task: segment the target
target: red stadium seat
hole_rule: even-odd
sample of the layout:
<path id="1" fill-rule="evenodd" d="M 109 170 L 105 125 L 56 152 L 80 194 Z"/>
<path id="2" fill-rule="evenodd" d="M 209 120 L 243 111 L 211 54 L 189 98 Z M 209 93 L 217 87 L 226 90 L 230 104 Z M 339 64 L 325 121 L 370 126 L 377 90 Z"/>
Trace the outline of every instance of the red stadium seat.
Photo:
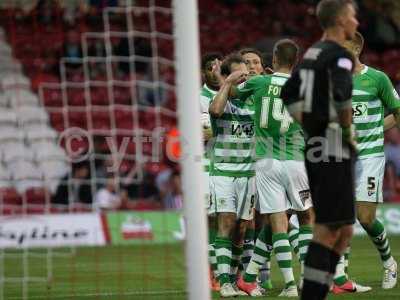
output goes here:
<path id="1" fill-rule="evenodd" d="M 93 129 L 108 130 L 111 128 L 111 123 L 110 112 L 108 111 L 92 111 L 92 123 Z"/>
<path id="2" fill-rule="evenodd" d="M 41 204 L 43 205 L 50 202 L 50 196 L 47 190 L 43 188 L 31 188 L 27 190 L 23 196 L 23 200 L 25 200 L 27 204 Z"/>
<path id="3" fill-rule="evenodd" d="M 0 205 L 1 203 L 4 205 L 21 205 L 22 201 L 22 199 L 20 195 L 18 193 L 15 188 L 1 188 L 0 191 Z"/>

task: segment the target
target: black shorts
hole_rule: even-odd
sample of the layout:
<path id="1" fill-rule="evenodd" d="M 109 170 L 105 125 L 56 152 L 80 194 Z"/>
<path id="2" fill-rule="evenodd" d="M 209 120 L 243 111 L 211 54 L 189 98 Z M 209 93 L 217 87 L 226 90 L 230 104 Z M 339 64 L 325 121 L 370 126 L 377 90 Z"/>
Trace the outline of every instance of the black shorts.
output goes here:
<path id="1" fill-rule="evenodd" d="M 331 158 L 329 162 L 310 162 L 306 160 L 306 167 L 309 179 L 311 194 L 316 217 L 315 222 L 319 224 L 338 226 L 351 224 L 355 224 L 355 209 L 354 168 L 354 159 L 345 159 L 341 162 L 336 162 L 335 158 Z"/>

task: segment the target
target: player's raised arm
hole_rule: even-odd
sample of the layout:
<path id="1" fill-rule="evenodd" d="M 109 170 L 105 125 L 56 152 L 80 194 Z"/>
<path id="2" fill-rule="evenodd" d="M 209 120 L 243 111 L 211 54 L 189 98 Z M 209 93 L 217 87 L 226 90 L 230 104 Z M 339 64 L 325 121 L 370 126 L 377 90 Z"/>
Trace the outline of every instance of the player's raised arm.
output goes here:
<path id="1" fill-rule="evenodd" d="M 234 87 L 239 83 L 244 81 L 247 77 L 248 73 L 245 63 L 241 56 L 236 54 L 228 56 L 223 62 L 220 67 L 218 64 L 214 65 L 213 71 L 220 80 L 222 84 L 220 89 L 216 95 L 211 103 L 209 108 L 209 112 L 212 116 L 216 117 L 220 117 L 223 113 L 225 109 L 228 99 L 236 96 L 235 89 Z"/>
<path id="2" fill-rule="evenodd" d="M 400 128 L 400 109 L 396 109 L 396 111 L 391 114 L 387 115 L 384 119 L 384 131 L 391 129 L 396 126 Z"/>

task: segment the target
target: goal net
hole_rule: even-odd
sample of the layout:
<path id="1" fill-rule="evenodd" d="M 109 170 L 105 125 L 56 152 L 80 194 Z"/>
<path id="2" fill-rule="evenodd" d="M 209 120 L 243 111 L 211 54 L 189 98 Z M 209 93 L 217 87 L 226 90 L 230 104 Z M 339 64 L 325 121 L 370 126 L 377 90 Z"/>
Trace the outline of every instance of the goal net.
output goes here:
<path id="1" fill-rule="evenodd" d="M 0 65 L 0 133 L 1 153 L 0 178 L 0 299 L 197 299 L 208 299 L 207 281 L 205 218 L 202 212 L 202 196 L 200 180 L 201 157 L 200 125 L 191 121 L 197 117 L 197 96 L 199 88 L 198 67 L 197 15 L 195 1 L 176 2 L 175 9 L 171 0 L 136 0 L 117 6 L 85 11 L 71 16 L 67 8 L 47 7 L 22 14 L 20 9 L 8 8 L 1 10 Z M 181 150 L 180 137 L 186 139 Z M 184 217 L 183 207 L 189 214 Z"/>

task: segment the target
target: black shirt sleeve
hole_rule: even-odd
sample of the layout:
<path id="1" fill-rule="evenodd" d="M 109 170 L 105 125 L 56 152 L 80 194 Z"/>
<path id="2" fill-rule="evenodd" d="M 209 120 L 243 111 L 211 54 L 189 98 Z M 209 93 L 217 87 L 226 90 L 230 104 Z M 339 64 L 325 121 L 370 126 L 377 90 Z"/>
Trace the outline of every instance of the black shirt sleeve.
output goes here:
<path id="1" fill-rule="evenodd" d="M 299 93 L 301 82 L 298 70 L 296 70 L 293 74 L 286 82 L 282 88 L 281 93 L 281 98 L 290 113 L 302 110 L 302 102 L 300 98 L 300 93 Z"/>
<path id="2" fill-rule="evenodd" d="M 353 59 L 347 54 L 342 54 L 335 58 L 332 62 L 330 70 L 330 78 L 332 86 L 333 99 L 336 107 L 338 109 L 348 108 L 351 104 L 352 90 L 352 71 L 354 66 Z"/>

